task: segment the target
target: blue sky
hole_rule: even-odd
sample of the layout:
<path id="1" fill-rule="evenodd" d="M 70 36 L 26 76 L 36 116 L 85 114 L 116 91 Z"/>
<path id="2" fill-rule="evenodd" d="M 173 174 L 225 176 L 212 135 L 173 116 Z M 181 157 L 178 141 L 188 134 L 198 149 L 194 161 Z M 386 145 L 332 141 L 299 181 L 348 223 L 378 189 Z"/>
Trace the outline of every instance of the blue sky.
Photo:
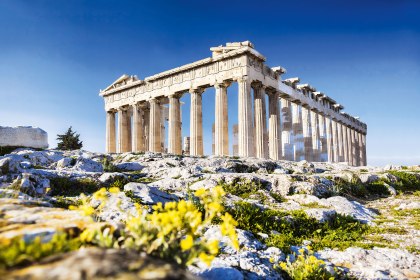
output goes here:
<path id="1" fill-rule="evenodd" d="M 0 8 L 0 125 L 7 126 L 26 125 L 39 126 L 49 133 L 50 146 L 55 147 L 56 134 L 64 131 L 71 125 L 79 132 L 87 150 L 104 151 L 105 117 L 102 100 L 98 95 L 99 89 L 103 89 L 124 73 L 137 75 L 141 78 L 210 56 L 209 48 L 228 42 L 250 40 L 261 53 L 267 57 L 267 64 L 271 66 L 281 65 L 289 71 L 284 78 L 298 76 L 303 83 L 309 83 L 344 105 L 346 112 L 358 116 L 368 124 L 368 163 L 372 165 L 399 164 L 420 164 L 420 2 L 407 0 L 280 1 L 156 1 L 61 1 L 57 0 L 41 1 L 1 0 Z M 212 90 L 205 93 L 204 127 L 207 153 L 210 148 L 213 98 Z M 236 98 L 234 86 L 230 91 L 230 123 L 235 122 Z M 188 117 L 184 112 L 184 122 L 188 123 Z"/>

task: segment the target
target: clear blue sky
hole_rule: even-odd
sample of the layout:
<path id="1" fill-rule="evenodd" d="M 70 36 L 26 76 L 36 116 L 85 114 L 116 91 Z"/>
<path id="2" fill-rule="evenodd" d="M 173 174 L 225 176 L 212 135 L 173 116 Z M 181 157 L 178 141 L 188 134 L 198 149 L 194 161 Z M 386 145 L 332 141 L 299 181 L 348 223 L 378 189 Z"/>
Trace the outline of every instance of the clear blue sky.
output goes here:
<path id="1" fill-rule="evenodd" d="M 117 1 L 1 0 L 0 8 L 0 126 L 28 125 L 39 126 L 49 133 L 50 146 L 56 146 L 56 134 L 65 131 L 71 124 L 80 134 L 87 150 L 104 151 L 105 117 L 102 100 L 98 95 L 99 89 L 103 89 L 124 73 L 137 75 L 141 78 L 210 56 L 209 48 L 226 42 L 250 40 L 267 59 L 268 65 L 285 67 L 288 71 L 284 78 L 298 76 L 303 83 L 309 83 L 346 106 L 345 111 L 358 116 L 368 124 L 368 163 L 372 165 L 397 164 L 420 164 L 420 1 L 401 0 L 265 1 L 193 1 Z M 205 137 L 208 144 L 211 131 L 210 124 L 214 121 L 210 116 L 214 98 L 210 90 L 204 94 L 205 104 Z M 233 98 L 229 98 L 232 111 L 236 110 Z M 234 114 L 230 113 L 230 124 L 236 120 Z"/>

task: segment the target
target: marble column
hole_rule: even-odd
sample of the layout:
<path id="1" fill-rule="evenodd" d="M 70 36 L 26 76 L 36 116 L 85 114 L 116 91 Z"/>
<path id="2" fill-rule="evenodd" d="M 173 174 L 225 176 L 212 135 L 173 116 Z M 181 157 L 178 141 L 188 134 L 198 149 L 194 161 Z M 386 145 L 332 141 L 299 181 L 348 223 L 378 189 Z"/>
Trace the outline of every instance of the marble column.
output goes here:
<path id="1" fill-rule="evenodd" d="M 202 94 L 205 90 L 201 88 L 197 88 L 190 91 L 191 97 L 191 101 L 190 124 L 190 155 L 195 156 L 203 156 L 203 139 L 202 116 Z"/>
<path id="2" fill-rule="evenodd" d="M 281 149 L 282 153 L 281 154 L 283 159 L 292 161 L 294 158 L 292 132 L 292 110 L 291 103 L 288 99 L 280 98 L 281 108 L 280 115 L 281 113 L 281 123 L 280 121 L 281 129 L 281 142 L 282 144 Z"/>
<path id="3" fill-rule="evenodd" d="M 251 92 L 251 88 L 250 81 L 245 76 L 238 79 L 238 148 L 238 152 L 239 156 L 246 157 L 250 157 L 254 155 L 253 142 L 254 131 L 252 113 Z"/>
<path id="4" fill-rule="evenodd" d="M 131 127 L 130 114 L 127 108 L 120 108 L 118 111 L 118 120 L 119 124 L 118 127 L 118 132 L 119 152 L 122 153 L 127 152 L 131 152 Z"/>
<path id="5" fill-rule="evenodd" d="M 338 160 L 339 162 L 343 162 L 344 160 L 344 153 L 343 136 L 343 127 L 341 123 L 337 122 L 337 130 L 338 138 L 337 142 L 338 146 Z"/>
<path id="6" fill-rule="evenodd" d="M 318 113 L 318 124 L 320 143 L 320 156 L 319 158 L 321 162 L 325 162 L 328 161 L 328 150 L 327 143 L 326 120 L 325 115 L 321 114 L 323 113 Z"/>
<path id="7" fill-rule="evenodd" d="M 365 166 L 367 165 L 367 160 L 366 143 L 366 134 L 362 134 L 362 165 Z"/>
<path id="8" fill-rule="evenodd" d="M 254 91 L 254 129 L 255 135 L 254 139 L 255 147 L 255 156 L 258 158 L 266 158 L 267 142 L 265 138 L 267 128 L 266 130 L 265 99 L 265 88 L 259 83 L 252 84 Z"/>
<path id="9" fill-rule="evenodd" d="M 326 138 L 327 156 L 327 161 L 330 162 L 334 162 L 333 134 L 332 121 L 330 117 L 331 116 L 325 116 L 326 134 Z"/>
<path id="10" fill-rule="evenodd" d="M 279 116 L 280 118 L 279 105 L 279 92 L 271 92 L 269 95 L 269 140 L 268 139 L 269 147 L 269 155 L 270 159 L 276 160 L 280 160 L 282 154 L 281 147 L 282 147 L 281 140 L 282 142 L 280 127 Z"/>
<path id="11" fill-rule="evenodd" d="M 311 119 L 310 110 L 307 108 L 302 106 L 302 126 L 303 130 L 304 150 L 304 159 L 308 161 L 313 161 L 313 149 L 312 136 L 311 123 Z"/>
<path id="12" fill-rule="evenodd" d="M 343 138 L 343 145 L 342 143 L 343 149 L 343 161 L 347 162 L 350 166 L 351 164 L 351 162 L 349 157 L 350 145 L 348 145 L 352 142 L 350 142 L 350 138 L 348 132 L 348 128 L 346 125 L 342 124 L 341 123 L 342 128 Z"/>
<path id="13" fill-rule="evenodd" d="M 312 140 L 312 161 L 318 162 L 320 161 L 321 151 L 320 135 L 319 126 L 319 120 L 318 113 L 312 110 L 310 110 L 310 121 Z"/>
<path id="14" fill-rule="evenodd" d="M 361 132 L 357 132 L 358 138 L 358 148 L 359 152 L 358 154 L 359 162 L 359 166 L 363 166 L 364 165 L 363 158 L 363 147 L 362 138 L 362 134 Z"/>
<path id="15" fill-rule="evenodd" d="M 109 111 L 107 112 L 106 123 L 106 152 L 109 153 L 115 153 L 116 151 L 116 133 L 115 112 L 113 111 Z"/>
<path id="16" fill-rule="evenodd" d="M 161 109 L 159 101 L 154 98 L 149 101 L 150 105 L 149 122 L 149 150 L 152 152 L 161 152 Z"/>
<path id="17" fill-rule="evenodd" d="M 132 104 L 133 116 L 133 151 L 137 152 L 141 152 L 144 151 L 144 139 L 143 118 L 143 111 L 139 105 L 138 104 L 134 104 L 133 106 Z"/>
<path id="18" fill-rule="evenodd" d="M 339 156 L 338 133 L 338 124 L 336 120 L 332 119 L 332 131 L 333 155 L 333 162 L 339 162 L 340 160 Z"/>
<path id="19" fill-rule="evenodd" d="M 296 161 L 300 161 L 304 159 L 304 152 L 303 135 L 302 116 L 301 105 L 293 102 L 292 105 L 292 119 L 293 139 L 294 151 L 293 160 Z"/>
<path id="20" fill-rule="evenodd" d="M 351 147 L 351 157 L 352 161 L 351 161 L 353 166 L 357 166 L 356 153 L 356 146 L 357 144 L 356 139 L 356 135 L 354 129 L 350 128 L 348 129 L 350 129 Z"/>
<path id="21" fill-rule="evenodd" d="M 221 156 L 229 154 L 229 149 L 228 126 L 228 109 L 227 88 L 229 85 L 229 83 L 226 82 L 222 83 L 217 83 L 215 86 L 215 155 Z"/>
<path id="22" fill-rule="evenodd" d="M 149 139 L 150 135 L 150 128 L 149 130 L 150 124 L 150 109 L 149 107 L 145 107 L 143 110 L 143 116 L 144 116 L 143 120 L 144 128 L 143 126 L 144 132 L 143 130 L 144 146 L 144 150 L 146 151 L 150 151 Z"/>
<path id="23" fill-rule="evenodd" d="M 348 160 L 347 161 L 349 164 L 350 165 L 354 166 L 354 155 L 353 151 L 354 145 L 353 140 L 352 129 L 349 127 L 347 127 L 345 126 L 347 134 L 347 153 L 348 157 L 347 155 Z"/>
<path id="24" fill-rule="evenodd" d="M 181 125 L 180 102 L 180 98 L 176 95 L 169 95 L 169 119 L 168 124 L 169 128 L 168 135 L 168 153 L 177 154 L 179 155 L 182 154 Z"/>

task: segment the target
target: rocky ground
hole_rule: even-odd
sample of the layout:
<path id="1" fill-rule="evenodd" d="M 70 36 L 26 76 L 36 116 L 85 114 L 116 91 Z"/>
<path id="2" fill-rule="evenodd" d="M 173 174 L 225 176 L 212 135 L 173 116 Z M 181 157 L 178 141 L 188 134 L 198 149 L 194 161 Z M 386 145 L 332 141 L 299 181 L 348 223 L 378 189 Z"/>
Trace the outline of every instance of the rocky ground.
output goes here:
<path id="1" fill-rule="evenodd" d="M 78 151 L 67 152 L 50 150 L 41 151 L 19 149 L 0 158 L 0 268 L 9 279 L 100 279 L 111 277 L 118 279 L 179 279 L 199 277 L 205 279 L 272 279 L 300 278 L 278 264 L 287 262 L 290 268 L 299 263 L 299 255 L 313 256 L 324 263 L 323 267 L 337 278 L 353 277 L 363 279 L 420 279 L 420 209 L 420 166 L 352 167 L 342 164 L 278 161 L 224 157 L 184 157 L 149 153 L 109 155 Z M 52 249 L 44 255 L 36 255 L 37 247 L 5 253 L 5 248 L 15 245 L 17 239 L 28 245 L 35 241 L 36 246 L 45 246 L 61 232 L 68 236 L 79 236 L 85 229 L 105 227 L 110 224 L 119 228 L 129 216 L 136 214 L 136 203 L 140 203 L 151 211 L 154 204 L 193 198 L 194 191 L 202 188 L 211 189 L 218 185 L 222 186 L 226 193 L 224 200 L 225 209 L 238 221 L 237 232 L 240 250 L 236 251 L 215 225 L 207 228 L 204 237 L 219 237 L 222 250 L 209 267 L 202 263 L 188 266 L 187 271 L 164 260 L 119 249 L 106 249 L 65 244 L 56 252 Z M 67 210 L 70 205 L 78 205 L 83 198 L 80 193 L 86 194 L 88 202 L 95 208 L 102 207 L 95 221 L 81 215 L 79 211 Z M 107 205 L 99 206 L 101 202 L 90 195 L 102 187 L 118 187 L 121 193 L 108 193 Z M 296 270 L 308 269 L 304 265 Z M 114 261 L 124 258 L 124 262 Z"/>

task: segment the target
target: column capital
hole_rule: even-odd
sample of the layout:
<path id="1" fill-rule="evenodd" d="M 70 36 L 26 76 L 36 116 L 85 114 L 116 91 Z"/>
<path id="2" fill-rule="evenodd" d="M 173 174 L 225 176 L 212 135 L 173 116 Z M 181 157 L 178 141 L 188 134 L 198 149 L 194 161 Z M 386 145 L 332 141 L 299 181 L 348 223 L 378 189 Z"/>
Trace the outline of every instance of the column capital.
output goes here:
<path id="1" fill-rule="evenodd" d="M 261 83 L 263 82 L 258 81 L 254 81 L 251 83 L 251 87 L 255 90 L 259 90 L 263 88 L 265 86 Z"/>
<path id="2" fill-rule="evenodd" d="M 147 101 L 152 104 L 152 103 L 155 104 L 159 104 L 160 103 L 158 99 L 156 98 L 152 98 Z"/>
<path id="3" fill-rule="evenodd" d="M 201 95 L 205 90 L 205 88 L 199 87 L 195 88 L 190 88 L 189 92 L 192 94 L 199 94 Z"/>
<path id="4" fill-rule="evenodd" d="M 233 81 L 223 81 L 219 82 L 216 82 L 214 86 L 216 88 L 226 88 L 230 86 L 232 82 Z"/>
<path id="5" fill-rule="evenodd" d="M 127 111 L 128 110 L 130 106 L 128 105 L 124 105 L 117 108 L 119 109 L 116 110 L 121 111 Z"/>
<path id="6" fill-rule="evenodd" d="M 245 76 L 238 77 L 236 80 L 238 83 L 241 82 L 249 82 L 248 76 L 245 75 Z"/>

